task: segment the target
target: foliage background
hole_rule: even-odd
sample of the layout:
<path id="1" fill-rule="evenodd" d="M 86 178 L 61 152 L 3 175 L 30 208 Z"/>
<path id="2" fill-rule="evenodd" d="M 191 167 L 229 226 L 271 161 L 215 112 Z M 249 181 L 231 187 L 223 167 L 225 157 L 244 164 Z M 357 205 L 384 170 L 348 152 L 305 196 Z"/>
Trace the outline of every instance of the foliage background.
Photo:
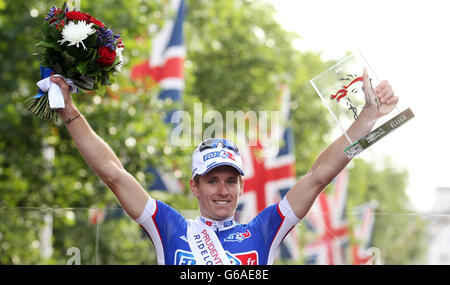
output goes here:
<path id="1" fill-rule="evenodd" d="M 40 38 L 43 18 L 51 6 L 62 6 L 62 1 L 17 0 L 13 1 L 0 0 L 0 140 L 0 264 L 64 264 L 68 261 L 67 249 L 74 246 L 81 249 L 81 264 L 152 264 L 156 262 L 152 245 L 139 228 L 129 217 L 123 215 L 114 197 L 82 159 L 60 120 L 54 124 L 37 119 L 24 109 L 24 100 L 38 92 L 35 84 L 39 79 L 39 64 L 33 53 Z M 283 30 L 275 20 L 273 7 L 263 1 L 227 0 L 216 1 L 190 0 L 184 26 L 187 55 L 185 64 L 186 84 L 183 107 L 188 112 L 193 112 L 193 103 L 202 102 L 204 111 L 217 110 L 223 114 L 229 110 L 273 110 L 276 105 L 277 85 L 282 82 L 288 82 L 291 92 L 292 125 L 295 133 L 296 151 L 296 172 L 298 176 L 304 175 L 322 149 L 331 141 L 329 133 L 333 125 L 308 80 L 332 64 L 321 60 L 320 54 L 312 52 L 299 52 L 292 47 L 292 40 L 297 36 Z M 93 128 L 115 151 L 126 169 L 135 176 L 142 185 L 149 185 L 153 179 L 146 171 L 149 164 L 164 167 L 175 165 L 179 170 L 176 174 L 184 184 L 185 192 L 178 195 L 152 191 L 153 197 L 163 200 L 178 209 L 197 210 L 197 204 L 189 192 L 190 157 L 193 147 L 172 147 L 167 139 L 170 129 L 163 123 L 164 111 L 172 107 L 170 103 L 157 101 L 158 86 L 130 83 L 128 67 L 149 57 L 152 38 L 171 14 L 166 11 L 164 0 L 100 0 L 96 1 L 81 1 L 82 10 L 97 17 L 123 36 L 125 44 L 125 66 L 122 74 L 102 98 L 94 93 L 81 93 L 74 95 L 78 106 Z M 351 165 L 348 209 L 373 199 L 379 201 L 378 213 L 401 213 L 410 211 L 405 189 L 408 177 L 407 172 L 394 166 L 386 159 L 379 168 L 357 158 Z M 425 229 L 420 217 L 383 215 L 376 223 L 374 245 L 382 250 L 384 262 L 399 264 L 419 262 L 424 253 L 423 235 Z M 43 217 L 47 212 L 53 216 L 53 253 L 49 259 L 42 256 L 40 234 L 44 225 Z M 92 224 L 92 208 L 106 209 L 106 218 L 102 223 Z M 412 233 L 417 239 L 404 242 Z"/>

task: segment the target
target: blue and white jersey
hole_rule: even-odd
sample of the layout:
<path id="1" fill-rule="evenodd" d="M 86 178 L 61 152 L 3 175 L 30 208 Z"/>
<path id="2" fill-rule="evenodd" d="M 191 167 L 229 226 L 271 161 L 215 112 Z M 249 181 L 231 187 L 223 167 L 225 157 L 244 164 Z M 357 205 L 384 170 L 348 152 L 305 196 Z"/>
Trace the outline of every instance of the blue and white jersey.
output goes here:
<path id="1" fill-rule="evenodd" d="M 247 224 L 239 224 L 231 218 L 220 221 L 213 220 L 202 217 L 199 218 L 205 225 L 212 227 L 232 264 L 237 265 L 268 265 L 272 264 L 277 249 L 284 238 L 300 220 L 293 212 L 285 197 L 282 201 L 266 208 Z M 147 233 L 151 239 L 156 250 L 158 265 L 194 265 L 196 262 L 190 249 L 187 237 L 187 229 L 188 221 L 173 208 L 162 202 L 149 198 L 144 211 L 136 221 Z"/>

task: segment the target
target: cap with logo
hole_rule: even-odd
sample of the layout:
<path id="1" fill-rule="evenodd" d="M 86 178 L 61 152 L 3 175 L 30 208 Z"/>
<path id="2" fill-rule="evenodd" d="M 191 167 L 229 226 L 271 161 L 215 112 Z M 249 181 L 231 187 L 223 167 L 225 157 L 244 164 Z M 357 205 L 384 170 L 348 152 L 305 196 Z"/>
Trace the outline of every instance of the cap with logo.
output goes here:
<path id="1" fill-rule="evenodd" d="M 222 165 L 228 165 L 233 167 L 242 175 L 244 176 L 242 160 L 239 149 L 232 141 L 225 139 L 207 139 L 198 145 L 194 151 L 192 157 L 192 179 L 197 175 L 203 175 L 215 168 Z"/>

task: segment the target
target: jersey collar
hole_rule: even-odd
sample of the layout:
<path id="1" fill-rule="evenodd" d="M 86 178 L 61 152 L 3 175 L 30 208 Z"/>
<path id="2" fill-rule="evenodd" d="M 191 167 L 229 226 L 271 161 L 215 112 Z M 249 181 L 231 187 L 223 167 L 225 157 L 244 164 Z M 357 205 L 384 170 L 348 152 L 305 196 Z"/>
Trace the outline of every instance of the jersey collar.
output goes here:
<path id="1" fill-rule="evenodd" d="M 221 220 L 215 220 L 200 216 L 201 217 L 197 217 L 197 220 L 206 225 L 213 228 L 216 231 L 221 231 L 229 229 L 235 226 L 237 223 L 235 222 L 233 217 L 231 217 Z"/>

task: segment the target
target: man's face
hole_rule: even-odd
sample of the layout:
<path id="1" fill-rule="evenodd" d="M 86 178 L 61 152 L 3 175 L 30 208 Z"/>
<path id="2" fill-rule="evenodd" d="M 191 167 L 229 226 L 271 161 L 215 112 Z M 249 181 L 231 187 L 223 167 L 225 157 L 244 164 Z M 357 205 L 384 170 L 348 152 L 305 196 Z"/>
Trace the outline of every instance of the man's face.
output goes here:
<path id="1" fill-rule="evenodd" d="M 199 176 L 199 181 L 198 185 L 192 178 L 190 182 L 192 194 L 198 198 L 201 215 L 205 217 L 217 220 L 221 220 L 233 216 L 237 207 L 238 199 L 242 192 L 243 186 L 241 182 L 240 175 L 233 167 L 227 166 L 220 166 L 203 175 Z"/>

